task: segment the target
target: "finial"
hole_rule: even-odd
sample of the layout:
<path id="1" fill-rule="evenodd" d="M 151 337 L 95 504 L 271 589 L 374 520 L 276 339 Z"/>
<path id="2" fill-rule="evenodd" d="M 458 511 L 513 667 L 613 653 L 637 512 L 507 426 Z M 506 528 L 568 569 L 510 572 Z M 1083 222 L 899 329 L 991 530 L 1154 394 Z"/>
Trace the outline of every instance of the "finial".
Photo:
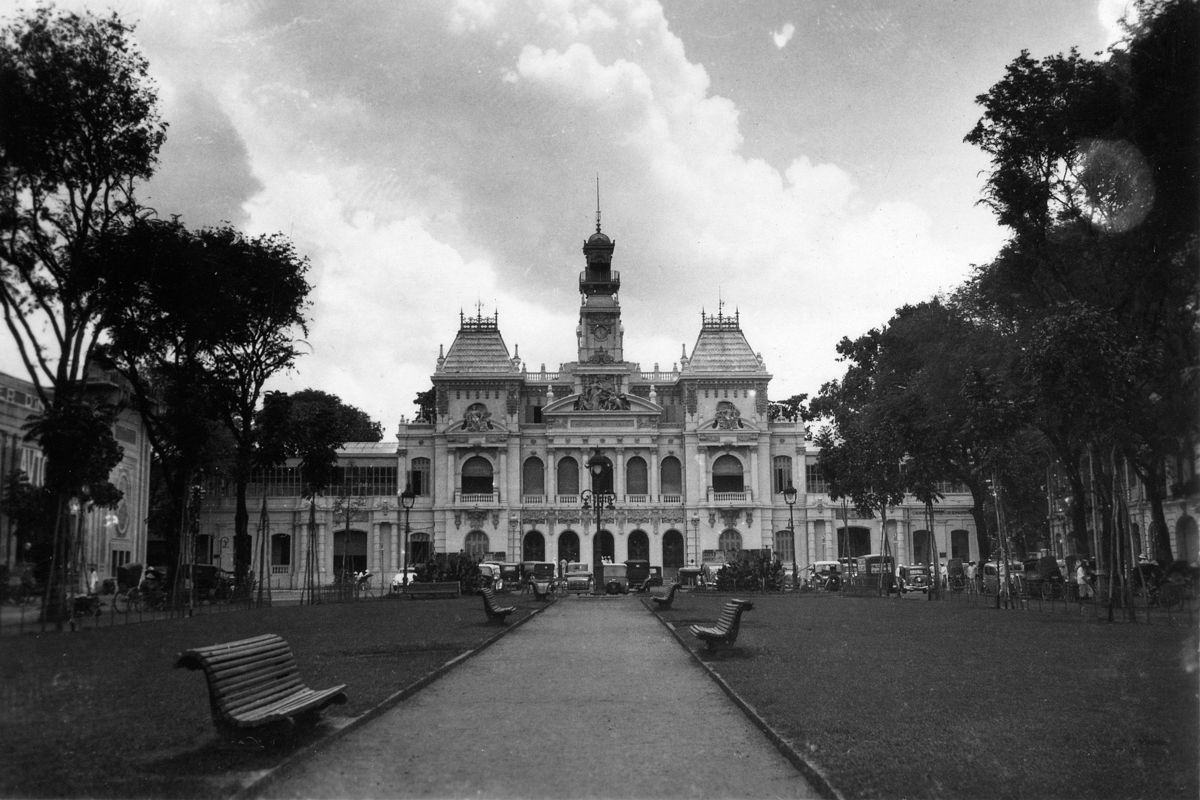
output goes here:
<path id="1" fill-rule="evenodd" d="M 596 178 L 596 199 L 597 203 L 596 210 L 596 232 L 601 233 L 601 218 L 600 201 L 599 178 L 597 171 Z"/>

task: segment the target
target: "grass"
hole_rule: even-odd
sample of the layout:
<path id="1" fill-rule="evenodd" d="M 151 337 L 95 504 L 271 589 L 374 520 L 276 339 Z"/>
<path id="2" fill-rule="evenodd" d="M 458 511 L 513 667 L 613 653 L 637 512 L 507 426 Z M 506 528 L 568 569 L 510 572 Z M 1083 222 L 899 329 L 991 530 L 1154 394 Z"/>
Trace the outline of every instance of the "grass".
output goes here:
<path id="1" fill-rule="evenodd" d="M 1195 798 L 1200 790 L 1197 755 L 1200 751 L 1196 632 L 1183 626 L 1106 624 L 1069 615 L 993 609 L 960 601 L 934 602 L 822 595 L 756 597 L 754 610 L 744 614 L 737 649 L 709 656 L 697 640 L 688 644 L 781 734 L 815 764 L 847 798 Z M 662 616 L 677 626 L 716 618 L 724 598 L 694 594 L 677 597 L 673 610 Z"/>
<path id="2" fill-rule="evenodd" d="M 0 640 L 0 754 L 0 797 L 128 797 L 182 798 L 231 795 L 248 778 L 330 731 L 331 722 L 266 747 L 238 746 L 218 739 L 210 716 L 206 685 L 201 673 L 171 668 L 179 651 L 271 631 L 285 637 L 296 655 L 303 680 L 314 688 L 347 683 L 348 703 L 327 709 L 325 718 L 356 717 L 497 634 L 498 627 L 487 623 L 478 597 L 464 597 L 456 600 L 363 602 L 263 609 L 200 615 L 188 619 L 102 627 L 69 634 L 7 636 Z M 541 604 L 518 599 L 519 611 L 508 619 L 516 621 Z"/>
<path id="3" fill-rule="evenodd" d="M 818 595 L 757 597 L 734 650 L 713 654 L 697 651 L 774 729 L 806 754 L 847 798 L 1195 798 L 1200 787 L 1196 755 L 1200 751 L 1196 632 L 1187 626 L 1104 624 L 1070 615 L 992 609 L 963 603 Z M 368 602 L 255 610 L 58 634 L 10 636 L 0 639 L 0 797 L 227 797 L 251 777 L 495 635 L 475 597 L 456 600 Z M 262 749 L 228 744 L 216 738 L 200 674 L 170 667 L 183 649 L 271 631 L 290 641 L 310 686 L 348 683 L 349 703 L 329 709 L 323 726 Z M 677 626 L 716 619 L 724 596 L 678 594 L 673 609 L 662 616 Z M 517 598 L 521 617 L 540 604 Z"/>

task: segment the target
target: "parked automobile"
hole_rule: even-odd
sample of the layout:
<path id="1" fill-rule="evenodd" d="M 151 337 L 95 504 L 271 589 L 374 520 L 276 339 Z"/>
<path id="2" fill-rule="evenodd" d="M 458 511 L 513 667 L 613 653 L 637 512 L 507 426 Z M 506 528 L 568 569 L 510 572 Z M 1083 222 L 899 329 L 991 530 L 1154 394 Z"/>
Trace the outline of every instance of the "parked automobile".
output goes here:
<path id="1" fill-rule="evenodd" d="M 661 566 L 651 566 L 647 560 L 630 559 L 624 562 L 627 568 L 627 577 L 628 585 L 639 591 L 645 591 L 652 587 L 663 585 Z"/>
<path id="2" fill-rule="evenodd" d="M 990 561 L 983 564 L 979 570 L 982 574 L 981 592 L 985 594 L 993 594 L 997 592 L 1000 580 L 998 562 Z M 1024 577 L 1024 565 L 1020 562 L 1011 562 L 1005 572 L 1010 581 L 1018 576 Z"/>
<path id="3" fill-rule="evenodd" d="M 1063 596 L 1063 590 L 1065 582 L 1063 572 L 1055 558 L 1049 555 L 1027 559 L 1023 563 L 1023 576 L 1032 596 L 1040 595 L 1044 598 L 1058 598 Z"/>
<path id="4" fill-rule="evenodd" d="M 700 577 L 702 571 L 700 567 L 691 566 L 689 567 L 682 567 L 678 569 L 677 576 L 677 580 L 682 587 L 695 588 L 701 586 Z"/>
<path id="5" fill-rule="evenodd" d="M 839 562 L 834 560 L 823 560 L 814 562 L 808 566 L 805 581 L 808 588 L 815 591 L 834 589 L 829 584 L 829 579 L 832 574 L 842 575 Z"/>
<path id="6" fill-rule="evenodd" d="M 913 591 L 925 593 L 929 591 L 931 578 L 927 567 L 923 565 L 906 565 L 898 567 L 898 590 L 903 594 Z"/>
<path id="7" fill-rule="evenodd" d="M 543 596 L 549 593 L 551 586 L 556 579 L 557 567 L 554 562 L 544 561 L 521 562 L 525 579 L 537 596 Z"/>
<path id="8" fill-rule="evenodd" d="M 629 590 L 629 584 L 626 564 L 603 563 L 603 573 L 604 590 L 606 594 L 627 594 Z"/>
<path id="9" fill-rule="evenodd" d="M 478 585 L 480 589 L 489 588 L 498 591 L 504 590 L 504 581 L 501 570 L 501 565 L 496 562 L 481 562 L 478 566 L 479 572 Z"/>
<path id="10" fill-rule="evenodd" d="M 406 568 L 395 573 L 391 581 L 390 589 L 392 593 L 397 593 L 401 592 L 406 584 L 411 586 L 415 581 L 416 574 L 414 568 Z M 407 573 L 407 582 L 404 580 Z"/>
<path id="11" fill-rule="evenodd" d="M 581 592 L 589 592 L 592 587 L 592 574 L 589 568 L 589 564 L 585 562 L 569 562 L 567 566 L 566 577 L 568 591 Z"/>

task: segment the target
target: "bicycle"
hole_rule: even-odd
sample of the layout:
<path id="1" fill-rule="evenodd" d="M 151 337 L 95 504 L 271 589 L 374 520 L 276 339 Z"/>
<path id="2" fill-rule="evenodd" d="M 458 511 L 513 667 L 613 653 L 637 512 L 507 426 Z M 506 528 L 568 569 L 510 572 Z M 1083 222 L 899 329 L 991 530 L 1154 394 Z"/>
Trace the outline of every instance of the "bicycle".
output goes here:
<path id="1" fill-rule="evenodd" d="M 356 596 L 359 598 L 375 598 L 375 588 L 372 582 L 372 574 L 368 571 L 355 573 L 355 580 Z"/>

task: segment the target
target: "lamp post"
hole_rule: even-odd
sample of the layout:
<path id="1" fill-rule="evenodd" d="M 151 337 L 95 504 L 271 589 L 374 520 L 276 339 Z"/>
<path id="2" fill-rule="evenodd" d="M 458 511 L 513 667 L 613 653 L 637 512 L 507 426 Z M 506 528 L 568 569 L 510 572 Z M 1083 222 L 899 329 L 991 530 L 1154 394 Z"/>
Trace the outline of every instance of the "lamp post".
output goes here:
<path id="1" fill-rule="evenodd" d="M 794 525 L 793 508 L 797 498 L 797 491 L 790 481 L 783 493 L 789 512 L 789 530 L 791 538 L 792 560 L 793 590 L 797 589 L 798 583 L 798 565 L 796 559 L 796 543 Z"/>
<path id="2" fill-rule="evenodd" d="M 604 508 L 615 509 L 615 494 L 611 489 L 611 480 L 603 481 L 606 471 L 611 469 L 607 460 L 596 450 L 587 463 L 592 479 L 592 488 L 583 490 L 580 494 L 582 508 L 585 510 L 594 508 L 596 517 L 596 526 L 593 535 L 593 590 L 599 592 L 603 584 L 603 575 L 602 554 L 599 543 L 599 538 L 602 521 L 602 512 Z"/>
<path id="3" fill-rule="evenodd" d="M 408 559 L 410 530 L 409 517 L 410 512 L 415 502 L 416 496 L 411 488 L 411 484 L 407 484 L 405 489 L 400 496 L 400 503 L 405 515 L 404 528 L 404 537 L 401 563 L 403 592 L 407 594 L 408 578 Z"/>

